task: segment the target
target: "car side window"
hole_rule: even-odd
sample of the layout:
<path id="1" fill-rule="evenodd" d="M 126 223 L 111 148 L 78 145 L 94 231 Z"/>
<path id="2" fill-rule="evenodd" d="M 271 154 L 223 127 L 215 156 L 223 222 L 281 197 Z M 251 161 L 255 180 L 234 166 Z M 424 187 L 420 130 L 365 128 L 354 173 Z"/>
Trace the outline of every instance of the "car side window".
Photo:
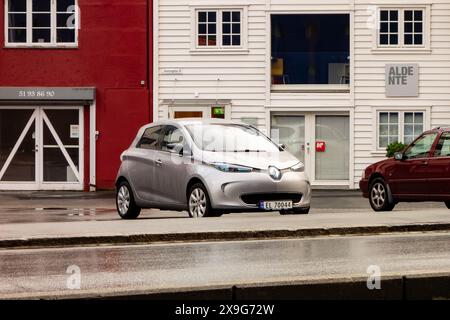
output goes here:
<path id="1" fill-rule="evenodd" d="M 175 148 L 180 148 L 181 151 L 181 147 L 185 142 L 185 138 L 183 133 L 182 130 L 174 126 L 167 126 L 166 129 L 163 139 L 162 138 L 161 149 L 163 151 L 167 151 L 169 152 L 174 151 Z"/>
<path id="2" fill-rule="evenodd" d="M 437 145 L 434 153 L 434 157 L 449 157 L 450 155 L 450 133 L 447 132 L 442 134 Z"/>
<path id="3" fill-rule="evenodd" d="M 408 159 L 412 159 L 425 158 L 429 157 L 429 154 L 434 143 L 437 135 L 437 133 L 428 133 L 430 134 L 425 134 L 422 136 L 417 140 L 407 149 L 405 153 L 405 157 Z"/>
<path id="4" fill-rule="evenodd" d="M 163 131 L 163 127 L 161 126 L 155 126 L 157 127 L 153 127 L 146 129 L 137 146 L 137 148 L 154 150 L 159 149 L 159 141 Z"/>

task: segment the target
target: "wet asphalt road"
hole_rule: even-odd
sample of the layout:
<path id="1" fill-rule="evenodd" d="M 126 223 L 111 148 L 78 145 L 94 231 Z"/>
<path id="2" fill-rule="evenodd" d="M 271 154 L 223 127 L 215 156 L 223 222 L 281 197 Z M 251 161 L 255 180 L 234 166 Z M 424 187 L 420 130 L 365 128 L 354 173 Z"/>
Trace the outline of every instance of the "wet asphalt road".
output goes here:
<path id="1" fill-rule="evenodd" d="M 450 233 L 441 233 L 366 236 L 330 237 L 288 240 L 212 242 L 119 246 L 109 247 L 62 248 L 6 250 L 0 250 L 0 298 L 19 293 L 32 294 L 39 292 L 56 293 L 60 295 L 80 294 L 80 291 L 67 290 L 67 268 L 73 264 L 81 269 L 81 290 L 99 293 L 111 291 L 151 289 L 185 288 L 190 287 L 283 281 L 354 276 L 359 277 L 367 277 L 367 268 L 371 265 L 379 265 L 382 275 L 400 275 L 450 271 Z"/>

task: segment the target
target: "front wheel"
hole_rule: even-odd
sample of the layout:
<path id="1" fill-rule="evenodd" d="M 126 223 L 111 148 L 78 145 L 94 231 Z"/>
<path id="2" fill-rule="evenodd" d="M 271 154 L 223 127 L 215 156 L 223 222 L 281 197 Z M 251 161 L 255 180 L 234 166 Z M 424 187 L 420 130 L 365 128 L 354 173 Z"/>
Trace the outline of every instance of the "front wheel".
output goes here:
<path id="1" fill-rule="evenodd" d="M 395 206 L 395 202 L 390 202 L 389 197 L 389 191 L 387 186 L 385 182 L 382 178 L 376 178 L 371 184 L 370 188 L 369 199 L 370 204 L 373 210 L 378 212 L 385 211 L 392 211 Z"/>
<path id="2" fill-rule="evenodd" d="M 211 207 L 211 203 L 207 191 L 205 187 L 202 183 L 195 183 L 190 189 L 188 195 L 188 210 L 189 216 L 195 218 L 212 217 L 216 217 L 221 216 L 221 213 L 214 211 Z"/>
<path id="3" fill-rule="evenodd" d="M 280 214 L 283 215 L 296 215 L 305 214 L 309 214 L 310 208 L 311 207 L 308 207 L 304 208 L 296 208 L 288 210 L 284 210 L 280 211 Z"/>
<path id="4" fill-rule="evenodd" d="M 142 209 L 136 205 L 131 188 L 128 182 L 124 181 L 119 184 L 117 189 L 116 196 L 116 205 L 119 216 L 123 219 L 136 219 L 139 215 Z"/>

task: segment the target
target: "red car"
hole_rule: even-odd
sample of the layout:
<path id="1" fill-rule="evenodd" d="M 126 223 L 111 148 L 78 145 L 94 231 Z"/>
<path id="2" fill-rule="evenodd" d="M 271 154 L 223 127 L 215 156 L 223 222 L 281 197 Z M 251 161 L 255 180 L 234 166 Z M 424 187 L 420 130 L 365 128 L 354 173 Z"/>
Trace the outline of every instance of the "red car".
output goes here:
<path id="1" fill-rule="evenodd" d="M 391 211 L 398 202 L 443 201 L 450 210 L 450 128 L 436 128 L 422 134 L 402 152 L 396 153 L 394 157 L 374 164 L 367 167 L 359 184 L 364 197 L 369 198 L 371 207 L 376 211 Z"/>

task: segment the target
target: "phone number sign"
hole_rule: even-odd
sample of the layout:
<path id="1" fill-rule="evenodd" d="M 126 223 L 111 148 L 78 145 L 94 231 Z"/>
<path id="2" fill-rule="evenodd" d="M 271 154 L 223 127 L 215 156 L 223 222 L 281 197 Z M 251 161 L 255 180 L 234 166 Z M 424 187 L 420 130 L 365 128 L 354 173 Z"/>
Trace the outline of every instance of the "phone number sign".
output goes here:
<path id="1" fill-rule="evenodd" d="M 95 88 L 88 88 L 90 87 L 82 88 L 27 88 L 5 87 L 0 87 L 0 100 L 14 101 L 21 100 L 27 101 L 30 100 L 72 100 L 93 101 L 95 98 Z"/>

